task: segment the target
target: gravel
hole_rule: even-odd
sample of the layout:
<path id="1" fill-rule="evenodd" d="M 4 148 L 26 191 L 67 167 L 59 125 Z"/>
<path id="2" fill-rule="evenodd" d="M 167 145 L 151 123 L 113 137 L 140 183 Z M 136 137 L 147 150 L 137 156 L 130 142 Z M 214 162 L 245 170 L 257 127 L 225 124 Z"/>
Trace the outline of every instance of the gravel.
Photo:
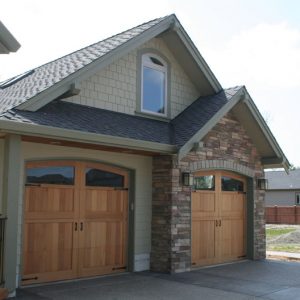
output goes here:
<path id="1" fill-rule="evenodd" d="M 273 224 L 269 224 L 265 227 L 268 229 L 271 228 L 278 229 L 293 228 L 297 229 L 295 231 L 291 232 L 278 236 L 272 238 L 267 240 L 267 243 L 270 244 L 300 244 L 300 225 L 293 225 Z"/>

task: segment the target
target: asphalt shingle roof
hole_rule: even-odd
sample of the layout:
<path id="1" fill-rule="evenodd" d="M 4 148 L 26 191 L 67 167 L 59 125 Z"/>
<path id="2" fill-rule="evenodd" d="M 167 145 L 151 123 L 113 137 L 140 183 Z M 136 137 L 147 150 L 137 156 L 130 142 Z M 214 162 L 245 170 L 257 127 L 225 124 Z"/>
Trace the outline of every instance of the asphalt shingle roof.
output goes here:
<path id="1" fill-rule="evenodd" d="M 181 147 L 195 134 L 234 96 L 242 87 L 239 86 L 227 89 L 222 91 L 215 95 L 205 97 L 201 97 L 196 101 L 194 102 L 175 118 L 172 122 L 174 129 L 175 134 L 174 141 L 175 145 Z"/>
<path id="2" fill-rule="evenodd" d="M 62 57 L 28 72 L 15 77 L 5 82 L 0 83 L 0 120 L 8 120 L 13 122 L 33 124 L 92 133 L 108 135 L 173 145 L 180 148 L 210 120 L 236 93 L 241 87 L 230 88 L 210 97 L 201 97 L 170 122 L 159 121 L 141 117 L 70 103 L 65 101 L 55 100 L 34 112 L 19 110 L 18 106 L 71 75 L 99 59 L 103 56 L 153 27 L 169 17 L 155 19 L 94 44 Z"/>
<path id="3" fill-rule="evenodd" d="M 108 135 L 160 143 L 174 145 L 180 148 L 218 112 L 242 87 L 237 87 L 224 90 L 213 96 L 205 97 L 201 97 L 170 122 L 161 121 L 97 108 L 85 106 L 58 100 L 52 102 L 35 112 L 12 109 L 0 115 L 0 120 L 7 120 L 17 122 L 55 127 L 65 129 L 82 131 L 92 133 Z"/>
<path id="4" fill-rule="evenodd" d="M 265 172 L 265 176 L 268 180 L 268 190 L 277 190 L 286 189 L 291 190 L 300 189 L 300 169 L 295 169 L 297 170 L 291 170 L 289 174 L 288 174 L 284 171 L 271 171 Z"/>
<path id="5" fill-rule="evenodd" d="M 46 64 L 35 69 L 26 76 L 12 85 L 1 90 L 1 86 L 4 82 L 0 83 L 0 113 L 17 106 L 21 104 L 57 83 L 103 56 L 113 50 L 124 44 L 133 38 L 141 34 L 168 17 L 159 18 L 143 24 L 113 36 L 72 53 Z M 12 81 L 21 75 L 19 75 L 11 79 Z"/>

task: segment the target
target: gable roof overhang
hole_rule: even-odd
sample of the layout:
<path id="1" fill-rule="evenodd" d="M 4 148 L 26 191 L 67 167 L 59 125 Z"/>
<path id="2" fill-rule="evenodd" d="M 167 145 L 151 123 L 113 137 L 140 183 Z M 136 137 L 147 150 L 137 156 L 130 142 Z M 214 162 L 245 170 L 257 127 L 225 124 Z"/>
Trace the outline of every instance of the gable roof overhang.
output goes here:
<path id="1" fill-rule="evenodd" d="M 179 159 L 181 159 L 189 153 L 194 148 L 195 144 L 202 140 L 208 133 L 227 113 L 231 111 L 235 117 L 242 125 L 258 150 L 261 158 L 261 162 L 264 168 L 284 168 L 287 173 L 290 167 L 290 164 L 260 113 L 245 87 L 243 87 L 217 112 L 211 119 L 188 140 L 179 150 Z"/>
<path id="2" fill-rule="evenodd" d="M 87 78 L 121 57 L 153 38 L 160 37 L 165 40 L 167 45 L 176 57 L 181 65 L 195 85 L 202 93 L 202 95 L 212 95 L 222 90 L 222 87 L 197 49 L 180 23 L 174 14 L 164 18 L 156 24 L 101 56 L 83 67 L 40 92 L 15 107 L 20 110 L 36 111 L 50 102 L 64 94 L 69 92 L 71 88 L 79 82 Z"/>
<path id="3" fill-rule="evenodd" d="M 15 38 L 4 25 L 0 20 L 0 54 L 7 54 L 11 52 L 15 52 L 19 49 L 21 45 L 19 43 Z"/>

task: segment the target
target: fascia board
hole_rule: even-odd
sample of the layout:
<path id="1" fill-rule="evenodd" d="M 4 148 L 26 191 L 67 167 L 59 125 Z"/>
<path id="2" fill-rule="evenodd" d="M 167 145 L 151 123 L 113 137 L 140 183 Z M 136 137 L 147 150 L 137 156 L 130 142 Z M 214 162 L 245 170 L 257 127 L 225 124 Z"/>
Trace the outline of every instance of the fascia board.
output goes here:
<path id="1" fill-rule="evenodd" d="M 200 141 L 220 120 L 223 116 L 227 113 L 240 101 L 244 98 L 244 91 L 245 90 L 241 89 L 234 95 L 232 99 L 219 110 L 196 134 L 184 145 L 179 149 L 178 158 L 180 160 L 188 154 L 194 146 L 195 143 Z"/>
<path id="2" fill-rule="evenodd" d="M 177 19 L 177 23 L 174 27 L 174 29 L 189 52 L 192 56 L 195 61 L 208 80 L 215 91 L 216 93 L 221 91 L 222 90 L 222 86 L 221 85 L 200 53 L 178 20 Z"/>
<path id="3" fill-rule="evenodd" d="M 16 52 L 21 46 L 17 40 L 15 38 L 4 25 L 0 20 L 0 42 L 7 51 L 6 53 L 12 52 Z"/>
<path id="4" fill-rule="evenodd" d="M 9 52 L 9 51 L 6 46 L 2 43 L 1 38 L 0 36 L 0 54 L 8 54 Z"/>
<path id="5" fill-rule="evenodd" d="M 247 106 L 260 127 L 265 137 L 272 148 L 274 152 L 278 158 L 281 158 L 285 165 L 285 167 L 281 164 L 286 170 L 289 169 L 290 164 L 289 163 L 283 152 L 272 133 L 261 115 L 252 99 L 251 98 L 247 91 L 246 92 L 246 96 L 244 102 Z"/>
<path id="6" fill-rule="evenodd" d="M 16 107 L 18 110 L 36 111 L 50 102 L 56 98 L 57 94 L 56 90 L 63 90 L 67 91 L 69 87 L 72 83 L 81 81 L 86 79 L 90 76 L 103 68 L 107 66 L 111 63 L 129 52 L 133 49 L 138 47 L 161 33 L 169 29 L 174 22 L 174 17 L 172 14 L 171 16 L 160 22 L 147 30 L 141 34 L 135 37 L 99 58 L 88 65 L 68 76 L 52 86 L 33 97 L 32 98 Z"/>
<path id="7" fill-rule="evenodd" d="M 43 137 L 48 138 L 54 138 L 56 139 L 61 138 L 62 140 L 79 142 L 86 143 L 90 143 L 107 146 L 116 147 L 146 151 L 152 151 L 160 153 L 176 153 L 176 147 L 171 145 L 153 142 L 132 139 L 100 134 L 96 134 L 58 128 L 53 127 L 22 123 L 14 122 L 12 121 L 0 120 L 0 131 L 7 133 L 22 134 L 26 135 Z"/>
<path id="8" fill-rule="evenodd" d="M 39 109 L 52 101 L 65 93 L 70 90 L 72 83 L 70 82 L 66 82 L 62 84 L 57 83 L 54 88 L 51 87 L 38 94 L 29 100 L 18 106 L 16 108 L 20 110 L 35 111 Z"/>

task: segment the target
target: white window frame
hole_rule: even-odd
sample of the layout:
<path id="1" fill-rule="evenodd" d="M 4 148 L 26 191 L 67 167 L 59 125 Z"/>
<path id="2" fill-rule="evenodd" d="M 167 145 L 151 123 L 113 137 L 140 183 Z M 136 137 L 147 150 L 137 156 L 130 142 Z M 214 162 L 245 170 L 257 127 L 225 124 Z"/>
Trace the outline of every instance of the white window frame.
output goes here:
<path id="1" fill-rule="evenodd" d="M 161 116 L 166 117 L 168 114 L 168 107 L 167 103 L 168 95 L 168 67 L 166 61 L 160 57 L 160 56 L 153 53 L 146 53 L 142 55 L 141 72 L 141 97 L 140 102 L 141 112 L 154 115 L 157 116 Z M 164 73 L 165 84 L 164 105 L 164 113 L 159 113 L 144 109 L 143 107 L 144 99 L 143 87 L 144 85 L 144 80 L 143 76 L 144 72 L 144 67 L 147 67 L 161 72 Z M 164 65 L 162 66 L 158 65 L 150 61 L 150 57 L 152 57 L 157 59 Z"/>

